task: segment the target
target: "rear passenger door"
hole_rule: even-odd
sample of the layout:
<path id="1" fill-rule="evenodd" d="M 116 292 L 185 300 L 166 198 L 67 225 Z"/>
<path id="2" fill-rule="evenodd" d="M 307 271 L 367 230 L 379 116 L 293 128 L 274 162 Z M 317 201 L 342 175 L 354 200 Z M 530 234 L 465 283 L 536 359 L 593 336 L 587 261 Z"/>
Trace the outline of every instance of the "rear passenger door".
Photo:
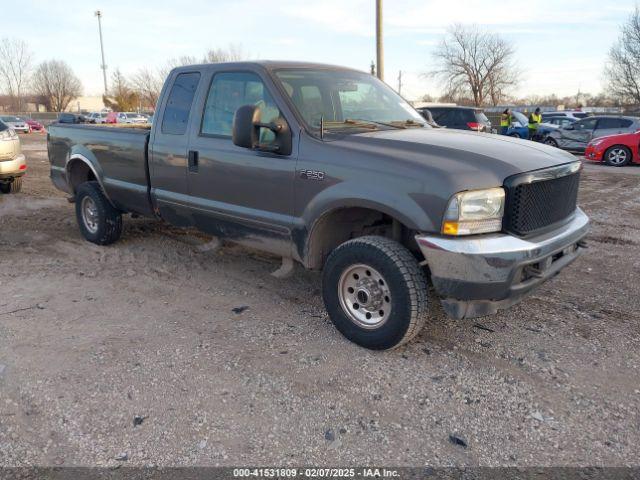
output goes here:
<path id="1" fill-rule="evenodd" d="M 187 226 L 193 223 L 190 215 L 187 184 L 188 142 L 188 128 L 193 119 L 191 114 L 193 102 L 200 83 L 201 73 L 197 71 L 191 72 L 179 72 L 172 78 L 168 79 L 170 87 L 168 92 L 163 95 L 162 104 L 158 110 L 158 121 L 154 126 L 149 149 L 149 155 L 152 192 L 161 216 L 171 223 L 181 226 Z"/>
<path id="2" fill-rule="evenodd" d="M 293 154 L 286 156 L 271 152 L 246 149 L 234 145 L 231 137 L 234 114 L 239 107 L 250 104 L 261 107 L 261 122 L 268 123 L 284 117 L 279 106 L 265 81 L 256 71 L 213 71 L 206 94 L 202 95 L 198 108 L 198 121 L 192 128 L 189 148 L 191 160 L 187 176 L 188 188 L 195 224 L 203 231 L 233 239 L 279 255 L 289 256 L 291 252 L 291 232 L 293 217 L 293 193 L 297 151 L 297 137 L 293 138 Z M 268 144 L 276 140 L 271 130 L 264 128 L 260 130 L 260 144 Z"/>

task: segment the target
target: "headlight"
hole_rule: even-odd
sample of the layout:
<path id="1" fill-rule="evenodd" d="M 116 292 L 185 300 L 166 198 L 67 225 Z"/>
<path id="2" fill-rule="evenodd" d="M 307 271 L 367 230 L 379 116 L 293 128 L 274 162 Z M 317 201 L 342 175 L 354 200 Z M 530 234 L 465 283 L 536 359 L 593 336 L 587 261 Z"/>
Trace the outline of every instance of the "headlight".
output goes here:
<path id="1" fill-rule="evenodd" d="M 483 190 L 467 191 L 455 194 L 450 200 L 444 216 L 442 227 L 442 233 L 448 235 L 467 235 L 501 231 L 502 225 L 502 219 L 504 211 L 505 193 L 504 188 L 492 188 Z"/>

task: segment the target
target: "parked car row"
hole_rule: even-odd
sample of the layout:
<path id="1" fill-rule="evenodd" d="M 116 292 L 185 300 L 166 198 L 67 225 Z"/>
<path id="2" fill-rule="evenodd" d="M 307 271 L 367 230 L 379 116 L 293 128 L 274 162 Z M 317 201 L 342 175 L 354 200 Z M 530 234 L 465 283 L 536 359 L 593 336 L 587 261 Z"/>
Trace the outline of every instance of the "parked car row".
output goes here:
<path id="1" fill-rule="evenodd" d="M 143 124 L 150 123 L 150 117 L 141 113 L 133 112 L 110 112 L 102 111 L 100 112 L 92 112 L 85 116 L 85 115 L 70 113 L 61 113 L 58 118 L 58 123 L 80 123 L 103 124 L 114 124 L 118 123 L 123 124 Z"/>
<path id="2" fill-rule="evenodd" d="M 542 113 L 542 121 L 539 125 L 534 139 L 551 146 L 577 153 L 584 153 L 587 159 L 604 162 L 613 166 L 623 166 L 633 162 L 640 163 L 639 153 L 640 135 L 640 119 L 635 117 L 606 115 L 590 116 L 587 112 L 577 111 L 561 111 Z M 482 132 L 495 132 L 490 122 L 482 110 L 474 107 L 448 106 L 436 106 L 432 107 L 417 108 L 431 126 Z M 525 114 L 513 110 L 511 124 L 505 135 L 517 138 L 528 138 L 529 134 L 528 124 L 529 120 Z"/>
<path id="3" fill-rule="evenodd" d="M 44 131 L 44 126 L 40 123 L 32 119 L 23 119 L 22 117 L 7 115 L 3 115 L 5 116 L 0 116 L 0 121 L 16 132 L 21 133 L 41 132 Z"/>

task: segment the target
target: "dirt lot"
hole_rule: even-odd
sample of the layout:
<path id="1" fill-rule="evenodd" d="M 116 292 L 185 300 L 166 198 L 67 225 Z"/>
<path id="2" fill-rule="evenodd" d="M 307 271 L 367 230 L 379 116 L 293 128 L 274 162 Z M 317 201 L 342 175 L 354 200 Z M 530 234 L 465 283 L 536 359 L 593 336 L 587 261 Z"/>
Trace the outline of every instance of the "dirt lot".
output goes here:
<path id="1" fill-rule="evenodd" d="M 580 202 L 593 221 L 589 253 L 517 307 L 496 316 L 472 321 L 452 321 L 434 307 L 432 319 L 417 340 L 393 352 L 369 352 L 344 340 L 328 321 L 319 296 L 320 276 L 304 271 L 285 281 L 270 277 L 278 261 L 231 245 L 214 254 L 198 248 L 207 238 L 144 219 L 126 219 L 123 240 L 104 249 L 83 241 L 76 226 L 72 205 L 49 183 L 44 136 L 22 137 L 30 168 L 22 194 L 0 198 L 0 465 L 240 465 L 244 464 L 291 465 L 640 465 L 640 167 L 617 169 L 588 165 L 584 174 Z M 244 306 L 249 308 L 238 314 L 231 309 Z"/>

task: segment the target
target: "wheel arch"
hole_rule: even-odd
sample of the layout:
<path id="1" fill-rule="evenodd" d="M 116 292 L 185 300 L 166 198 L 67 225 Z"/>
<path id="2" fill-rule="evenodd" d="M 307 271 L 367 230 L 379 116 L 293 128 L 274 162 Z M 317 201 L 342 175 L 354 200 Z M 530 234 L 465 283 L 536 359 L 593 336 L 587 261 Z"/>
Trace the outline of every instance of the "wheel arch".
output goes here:
<path id="1" fill-rule="evenodd" d="M 411 250 L 418 250 L 412 233 L 420 230 L 417 223 L 405 215 L 386 205 L 373 202 L 346 201 L 339 205 L 328 206 L 311 224 L 300 252 L 301 262 L 309 269 L 321 269 L 326 259 L 335 248 L 346 241 L 362 236 L 374 234 L 394 239 Z"/>
<path id="2" fill-rule="evenodd" d="M 105 188 L 104 181 L 104 176 L 100 167 L 97 161 L 92 161 L 89 156 L 81 152 L 76 151 L 71 153 L 65 165 L 65 173 L 69 190 L 74 196 L 77 188 L 81 183 L 88 181 L 97 181 L 110 204 L 114 205 L 109 196 Z"/>

